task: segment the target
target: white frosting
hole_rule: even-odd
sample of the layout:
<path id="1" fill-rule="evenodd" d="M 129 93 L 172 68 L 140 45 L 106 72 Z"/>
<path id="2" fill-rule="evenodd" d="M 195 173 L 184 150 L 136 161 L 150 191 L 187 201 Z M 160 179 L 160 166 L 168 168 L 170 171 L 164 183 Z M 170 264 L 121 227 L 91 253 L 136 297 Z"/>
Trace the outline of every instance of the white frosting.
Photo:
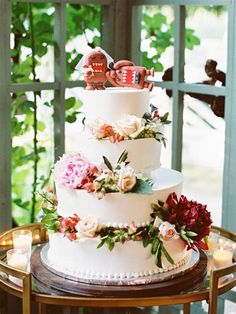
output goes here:
<path id="1" fill-rule="evenodd" d="M 88 137 L 87 134 L 84 134 L 79 136 L 74 145 L 74 151 L 82 151 L 85 156 L 91 161 L 99 164 L 103 163 L 103 156 L 106 156 L 113 166 L 121 154 L 124 150 L 128 151 L 128 160 L 133 168 L 139 171 L 148 175 L 152 171 L 160 167 L 160 158 L 161 148 L 162 144 L 158 141 L 153 138 L 148 138 L 132 140 L 125 140 L 121 142 L 111 143 L 108 139 L 102 140 L 98 140 L 94 138 Z M 146 157 L 144 159 L 144 152 Z"/>
<path id="2" fill-rule="evenodd" d="M 155 263 L 156 256 L 151 254 L 151 246 L 143 247 L 142 241 L 128 241 L 123 244 L 117 242 L 111 252 L 105 245 L 97 250 L 97 246 L 100 241 L 100 238 L 91 238 L 81 241 L 71 241 L 62 234 L 56 233 L 50 233 L 49 238 L 50 248 L 48 254 L 48 258 L 51 266 L 57 270 L 66 274 L 83 278 L 106 278 L 110 279 L 129 278 L 136 278 L 150 275 L 173 269 L 183 264 L 186 260 L 188 253 L 186 249 L 186 244 L 179 238 L 174 240 L 170 240 L 164 243 L 165 248 L 170 254 L 175 263 L 174 265 L 170 264 L 165 257 L 162 257 L 163 268 L 158 268 Z"/>
<path id="3" fill-rule="evenodd" d="M 156 256 L 151 254 L 151 246 L 144 248 L 141 241 L 128 241 L 123 244 L 117 242 L 112 252 L 106 247 L 96 248 L 100 240 L 99 237 L 76 241 L 71 241 L 61 233 L 49 234 L 50 247 L 48 254 L 50 266 L 63 273 L 81 278 L 102 278 L 109 279 L 136 278 L 144 276 L 148 276 L 173 269 L 183 264 L 187 259 L 188 255 L 185 244 L 180 238 L 163 243 L 166 249 L 174 261 L 174 265 L 170 264 L 165 257 L 162 258 L 163 268 L 158 268 L 155 263 Z M 74 190 L 56 187 L 58 202 L 58 214 L 64 217 L 76 214 L 81 218 L 89 216 L 97 220 L 99 224 L 123 228 L 133 222 L 138 226 L 148 225 L 151 219 L 151 205 L 159 200 L 165 202 L 170 193 L 175 192 L 180 196 L 182 189 L 183 175 L 177 171 L 166 169 L 159 169 L 152 172 L 152 176 L 154 183 L 152 195 L 146 195 L 127 193 L 108 193 L 99 201 L 95 193 L 89 193 L 84 190 Z M 114 164 L 119 156 L 124 150 L 128 150 L 128 159 L 135 170 L 147 173 L 160 167 L 160 156 L 161 144 L 153 139 L 126 140 L 119 143 L 111 143 L 107 140 L 89 139 L 87 135 L 79 136 L 75 143 L 74 150 L 82 151 L 91 162 L 101 162 L 104 155 Z M 84 91 L 81 96 L 84 104 L 82 109 L 89 120 L 100 118 L 109 123 L 115 122 L 120 119 L 126 114 L 131 114 L 141 118 L 149 109 L 149 90 L 143 90 L 120 88 L 109 88 L 103 91 Z"/>
<path id="4" fill-rule="evenodd" d="M 181 173 L 174 170 L 164 169 L 159 169 L 152 174 L 155 181 L 153 194 L 149 195 L 145 195 L 132 193 L 108 193 L 99 201 L 95 193 L 89 193 L 84 190 L 76 190 L 61 188 L 57 187 L 56 191 L 58 200 L 58 214 L 64 217 L 70 216 L 76 214 L 81 218 L 89 216 L 97 218 L 100 224 L 106 224 L 110 225 L 114 224 L 129 224 L 133 221 L 142 225 L 142 223 L 150 221 L 151 203 L 156 203 L 158 200 L 165 201 L 170 193 L 174 192 L 178 195 L 181 195 L 183 177 Z"/>
<path id="5" fill-rule="evenodd" d="M 145 89 L 136 90 L 138 89 L 120 88 L 108 88 L 104 90 L 96 90 L 90 91 L 86 90 L 81 93 L 81 98 L 83 102 L 83 105 L 81 109 L 84 113 L 87 119 L 92 120 L 97 118 L 101 118 L 108 122 L 114 122 L 120 119 L 126 114 L 132 114 L 137 116 L 142 117 L 144 113 L 149 111 L 149 96 L 150 92 Z"/>

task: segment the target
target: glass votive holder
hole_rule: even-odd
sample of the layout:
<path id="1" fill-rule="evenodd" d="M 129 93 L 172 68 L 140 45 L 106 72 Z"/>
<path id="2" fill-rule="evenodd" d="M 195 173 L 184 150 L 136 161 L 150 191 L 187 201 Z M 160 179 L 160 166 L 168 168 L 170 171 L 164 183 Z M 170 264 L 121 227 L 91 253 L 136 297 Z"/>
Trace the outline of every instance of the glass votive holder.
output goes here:
<path id="1" fill-rule="evenodd" d="M 13 239 L 13 248 L 16 249 L 22 249 L 28 252 L 29 256 L 31 255 L 32 243 L 32 232 L 29 230 L 15 230 L 17 231 L 13 231 L 12 235 Z"/>
<path id="2" fill-rule="evenodd" d="M 215 230 L 211 230 L 211 231 L 208 238 L 208 249 L 207 253 L 211 255 L 213 254 L 213 253 L 218 247 L 220 239 L 220 231 L 213 229 Z"/>
<path id="3" fill-rule="evenodd" d="M 235 242 L 232 244 L 233 252 L 234 261 L 236 261 L 236 244 Z"/>
<path id="4" fill-rule="evenodd" d="M 232 246 L 226 246 L 224 247 L 220 247 L 213 252 L 213 264 L 215 268 L 217 268 L 226 267 L 231 265 L 233 261 L 233 250 Z"/>
<path id="5" fill-rule="evenodd" d="M 16 249 L 21 249 L 26 251 L 28 255 L 28 259 L 30 262 L 30 258 L 32 249 L 32 232 L 29 230 L 17 230 L 12 232 L 13 248 Z M 27 270 L 30 271 L 30 263 L 28 263 L 28 267 Z"/>
<path id="6" fill-rule="evenodd" d="M 28 252 L 22 249 L 11 249 L 7 251 L 7 264 L 10 266 L 19 270 L 27 271 L 29 263 L 29 257 Z M 10 280 L 16 284 L 21 286 L 22 284 L 22 280 L 13 276 L 10 275 L 9 277 L 9 281 Z"/>

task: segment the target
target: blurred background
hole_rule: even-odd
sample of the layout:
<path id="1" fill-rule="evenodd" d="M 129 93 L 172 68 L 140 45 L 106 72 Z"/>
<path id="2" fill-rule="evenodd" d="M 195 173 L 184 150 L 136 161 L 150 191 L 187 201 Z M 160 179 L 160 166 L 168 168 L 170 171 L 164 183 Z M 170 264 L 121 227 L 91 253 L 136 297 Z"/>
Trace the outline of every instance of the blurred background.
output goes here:
<path id="1" fill-rule="evenodd" d="M 42 189 L 51 184 L 51 171 L 54 161 L 54 110 L 55 102 L 53 89 L 43 91 L 15 92 L 11 94 L 12 100 L 11 106 L 12 163 L 12 213 L 15 224 L 25 224 L 38 219 L 40 200 L 35 192 Z M 223 175 L 225 123 L 223 118 L 216 116 L 207 103 L 185 94 L 184 99 L 182 165 L 182 171 L 184 175 L 184 188 L 183 193 L 190 198 L 207 205 L 212 214 L 214 224 L 220 225 L 222 212 L 222 181 Z M 27 3 L 13 2 L 12 7 L 11 52 L 12 63 L 11 76 L 12 82 L 17 84 L 37 82 L 47 83 L 54 81 L 54 36 L 55 8 L 49 3 Z M 184 78 L 186 83 L 199 83 L 208 79 L 204 69 L 206 61 L 210 59 L 216 60 L 218 64 L 217 68 L 225 72 L 227 65 L 227 9 L 223 6 L 204 6 L 186 5 L 185 58 Z M 144 5 L 139 7 L 139 19 L 141 19 L 141 26 L 135 37 L 139 39 L 140 49 L 137 53 L 141 64 L 149 68 L 154 65 L 156 71 L 154 80 L 160 83 L 166 70 L 174 66 L 174 8 L 170 5 Z M 76 4 L 66 4 L 66 79 L 73 82 L 80 79 L 75 67 L 83 54 L 88 52 L 93 47 L 101 45 L 102 11 L 102 5 Z M 82 102 L 80 98 L 80 87 L 75 87 L 71 84 L 71 88 L 66 88 L 65 113 L 65 143 L 66 151 L 73 151 L 73 142 L 82 128 Z M 169 111 L 173 120 L 172 107 L 172 98 L 167 95 L 164 88 L 156 86 L 151 94 L 151 103 L 158 107 L 162 113 Z M 167 148 L 162 148 L 162 167 L 171 167 L 172 144 L 172 126 L 167 126 L 165 132 L 168 140 Z M 221 81 L 215 84 L 221 85 Z"/>

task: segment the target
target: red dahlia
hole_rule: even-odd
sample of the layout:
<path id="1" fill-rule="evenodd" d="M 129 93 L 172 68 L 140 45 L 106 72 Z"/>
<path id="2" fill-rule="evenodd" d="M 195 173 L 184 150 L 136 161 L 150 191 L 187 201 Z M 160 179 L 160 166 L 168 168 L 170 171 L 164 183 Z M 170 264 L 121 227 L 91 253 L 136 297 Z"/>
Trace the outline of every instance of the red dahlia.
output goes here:
<path id="1" fill-rule="evenodd" d="M 196 202 L 197 201 L 190 201 L 183 195 L 178 199 L 176 193 L 171 193 L 166 201 L 168 208 L 169 213 L 167 217 L 167 221 L 173 224 L 175 224 L 179 232 L 182 226 L 185 226 L 185 230 L 194 232 L 198 235 L 193 240 L 197 242 L 199 241 L 209 234 L 210 230 L 210 226 L 212 222 L 211 215 L 209 211 L 206 210 L 207 206 Z"/>

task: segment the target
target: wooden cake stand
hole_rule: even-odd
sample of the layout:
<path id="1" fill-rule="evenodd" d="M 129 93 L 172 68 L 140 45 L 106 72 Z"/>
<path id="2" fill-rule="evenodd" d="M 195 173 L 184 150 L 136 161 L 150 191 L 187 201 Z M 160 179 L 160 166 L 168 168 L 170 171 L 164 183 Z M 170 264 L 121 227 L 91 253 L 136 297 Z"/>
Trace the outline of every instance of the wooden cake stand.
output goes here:
<path id="1" fill-rule="evenodd" d="M 72 280 L 65 275 L 52 271 L 45 266 L 41 258 L 41 252 L 44 247 L 42 244 L 33 253 L 31 259 L 31 270 L 34 279 L 40 287 L 42 289 L 46 292 L 54 290 L 59 294 L 68 293 L 73 295 L 77 295 L 95 297 L 120 297 L 129 295 L 131 297 L 159 296 L 179 293 L 179 292 L 183 293 L 183 290 L 196 286 L 197 288 L 199 282 L 201 282 L 207 273 L 207 257 L 204 252 L 200 251 L 198 262 L 194 264 L 194 267 L 191 267 L 183 273 L 180 272 L 175 275 L 173 279 L 166 280 L 158 282 L 152 282 L 147 284 L 119 285 L 110 285 L 94 284 Z"/>

